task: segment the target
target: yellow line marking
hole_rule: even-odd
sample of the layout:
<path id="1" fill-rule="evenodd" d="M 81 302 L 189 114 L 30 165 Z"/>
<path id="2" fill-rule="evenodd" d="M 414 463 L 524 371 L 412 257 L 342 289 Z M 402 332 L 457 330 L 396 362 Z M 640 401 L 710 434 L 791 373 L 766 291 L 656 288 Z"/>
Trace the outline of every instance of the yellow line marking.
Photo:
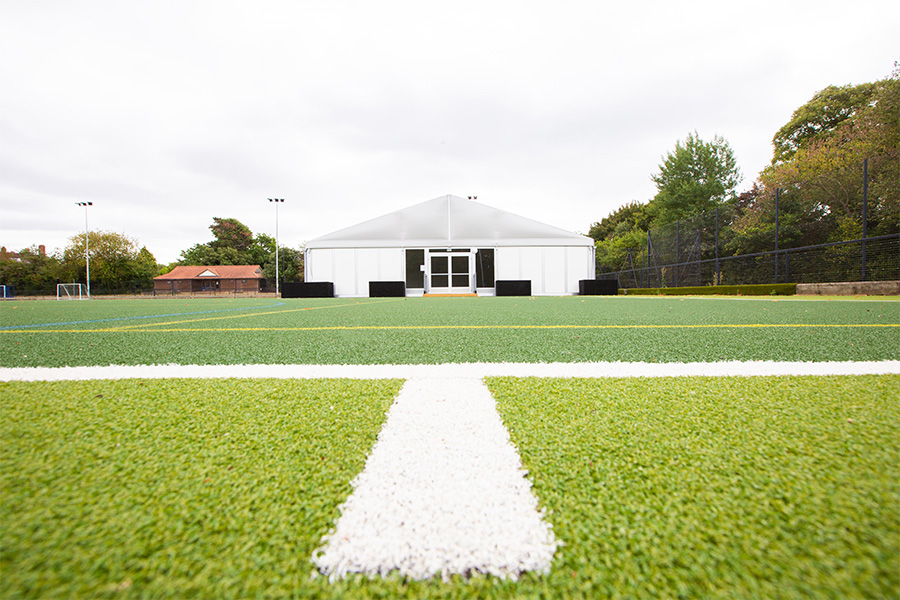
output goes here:
<path id="1" fill-rule="evenodd" d="M 281 314 L 312 310 L 331 309 L 358 306 L 362 303 L 358 302 L 337 305 L 278 310 L 263 312 L 257 312 L 236 314 L 212 317 L 207 317 L 174 321 L 153 323 L 146 323 L 131 325 L 125 325 L 118 327 L 97 331 L 126 331 L 144 329 L 152 327 L 159 327 L 169 325 L 177 325 L 207 321 L 242 318 L 276 314 Z M 388 299 L 364 303 L 368 305 L 398 300 L 395 298 Z"/>
<path id="2" fill-rule="evenodd" d="M 191 328 L 139 329 L 133 328 L 77 329 L 32 329 L 4 330 L 3 333 L 112 333 L 193 332 L 237 332 L 260 331 L 301 331 L 305 332 L 328 331 L 365 331 L 426 330 L 453 330 L 526 329 L 530 330 L 579 329 L 721 329 L 748 328 L 900 328 L 900 324 L 695 324 L 693 325 L 421 325 L 399 326 L 330 326 L 308 327 L 283 327 Z"/>

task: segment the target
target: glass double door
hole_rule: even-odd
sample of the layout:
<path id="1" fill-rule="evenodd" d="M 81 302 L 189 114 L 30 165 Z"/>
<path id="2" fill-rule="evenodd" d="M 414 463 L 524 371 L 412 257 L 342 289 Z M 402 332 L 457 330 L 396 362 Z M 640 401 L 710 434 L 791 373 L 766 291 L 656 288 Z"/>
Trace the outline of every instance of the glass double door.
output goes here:
<path id="1" fill-rule="evenodd" d="M 463 251 L 441 251 L 429 250 L 428 255 L 426 275 L 428 282 L 427 293 L 469 293 L 474 292 L 474 278 L 475 269 L 474 258 L 475 254 L 467 250 Z"/>

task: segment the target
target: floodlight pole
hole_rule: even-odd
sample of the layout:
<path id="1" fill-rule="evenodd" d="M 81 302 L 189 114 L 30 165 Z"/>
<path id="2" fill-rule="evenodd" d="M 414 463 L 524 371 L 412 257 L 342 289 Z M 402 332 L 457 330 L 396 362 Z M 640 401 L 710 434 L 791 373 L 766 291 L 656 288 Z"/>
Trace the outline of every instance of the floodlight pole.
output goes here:
<path id="1" fill-rule="evenodd" d="M 275 203 L 276 219 L 276 234 L 275 238 L 276 244 L 275 252 L 276 256 L 276 297 L 280 296 L 280 288 L 279 281 L 280 277 L 279 262 L 278 231 L 278 207 L 279 203 L 283 203 L 285 199 L 269 198 L 268 201 Z"/>
<path id="2" fill-rule="evenodd" d="M 90 280 L 89 257 L 88 213 L 87 207 L 92 206 L 92 202 L 77 202 L 77 206 L 83 206 L 85 211 L 85 241 L 86 249 L 85 247 L 86 267 L 86 285 L 87 297 L 90 298 Z"/>

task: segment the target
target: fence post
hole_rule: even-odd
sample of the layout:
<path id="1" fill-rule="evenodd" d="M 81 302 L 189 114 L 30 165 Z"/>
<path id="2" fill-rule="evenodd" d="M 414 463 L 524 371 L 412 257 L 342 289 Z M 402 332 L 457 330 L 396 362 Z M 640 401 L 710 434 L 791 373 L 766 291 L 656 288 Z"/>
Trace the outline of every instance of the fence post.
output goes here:
<path id="1" fill-rule="evenodd" d="M 703 261 L 702 256 L 702 230 L 698 229 L 696 234 L 696 238 L 694 244 L 694 248 L 696 256 L 696 267 L 697 277 L 696 282 L 692 285 L 698 286 L 702 285 L 702 265 Z"/>
<path id="2" fill-rule="evenodd" d="M 776 285 L 779 281 L 778 266 L 779 234 L 779 210 L 780 188 L 776 188 L 775 207 L 775 235 L 774 244 L 775 256 L 774 254 L 775 261 L 775 267 L 774 272 Z"/>
<path id="3" fill-rule="evenodd" d="M 721 282 L 719 255 L 719 207 L 716 205 L 715 212 L 715 280 L 714 285 L 719 285 Z"/>
<path id="4" fill-rule="evenodd" d="M 647 238 L 645 254 L 645 265 L 643 274 L 644 276 L 644 283 L 643 287 L 645 288 L 649 287 L 649 263 L 650 241 L 650 231 L 648 230 L 647 234 Z"/>
<path id="5" fill-rule="evenodd" d="M 680 258 L 679 256 L 680 234 L 680 221 L 676 221 L 676 241 L 675 246 L 674 287 L 679 287 L 680 280 L 679 275 Z"/>
<path id="6" fill-rule="evenodd" d="M 862 221 L 861 276 L 861 281 L 866 281 L 866 249 L 867 227 L 867 202 L 868 180 L 868 171 L 867 167 L 868 159 L 866 158 L 863 162 L 863 198 Z"/>
<path id="7" fill-rule="evenodd" d="M 629 264 L 631 268 L 632 279 L 635 287 L 639 287 L 638 277 L 636 271 L 632 255 L 632 251 L 629 247 L 627 250 L 628 265 Z"/>
<path id="8" fill-rule="evenodd" d="M 654 253 L 653 261 L 655 266 L 656 283 L 656 287 L 664 287 L 661 277 L 658 258 L 655 254 L 650 233 L 648 230 L 648 272 L 649 270 L 649 260 L 651 253 Z"/>

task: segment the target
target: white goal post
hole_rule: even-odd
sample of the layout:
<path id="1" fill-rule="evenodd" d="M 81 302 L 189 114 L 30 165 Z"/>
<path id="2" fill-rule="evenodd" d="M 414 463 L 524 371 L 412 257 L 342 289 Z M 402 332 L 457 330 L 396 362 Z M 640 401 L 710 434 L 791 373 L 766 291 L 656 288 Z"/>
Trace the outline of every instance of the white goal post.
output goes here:
<path id="1" fill-rule="evenodd" d="M 13 287 L 5 285 L 0 285 L 0 299 L 8 299 L 13 297 Z"/>
<path id="2" fill-rule="evenodd" d="M 61 283 L 57 285 L 57 300 L 64 299 L 82 299 L 87 297 L 84 293 L 84 284 L 76 283 Z"/>

